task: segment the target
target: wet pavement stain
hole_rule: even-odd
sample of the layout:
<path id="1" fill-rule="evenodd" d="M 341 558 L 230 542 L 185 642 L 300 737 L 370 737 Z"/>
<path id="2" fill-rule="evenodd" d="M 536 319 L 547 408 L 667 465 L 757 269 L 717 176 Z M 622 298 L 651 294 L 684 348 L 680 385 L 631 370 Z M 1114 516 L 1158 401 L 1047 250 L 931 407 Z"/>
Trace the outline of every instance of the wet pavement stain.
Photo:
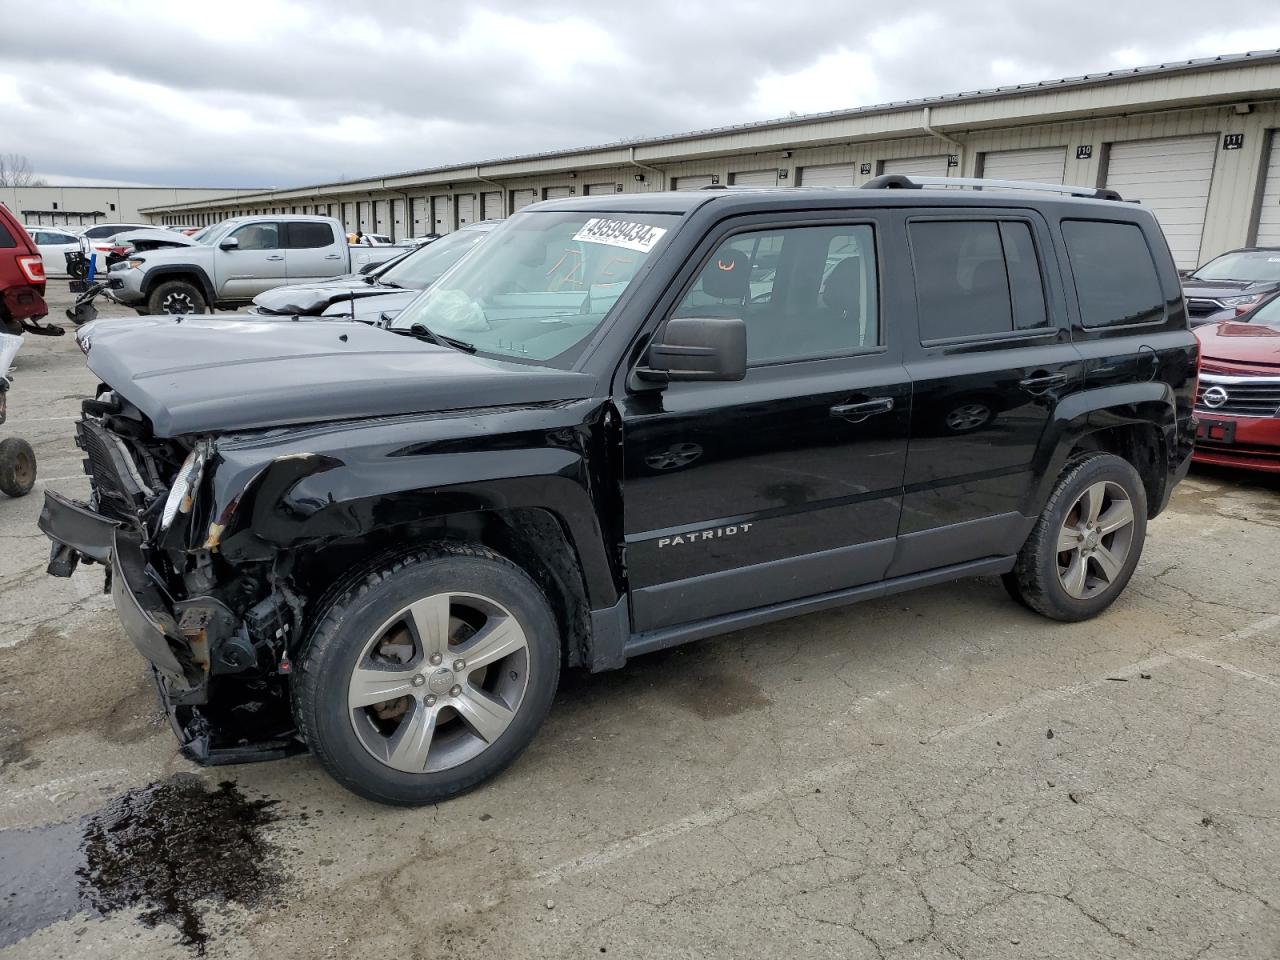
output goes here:
<path id="1" fill-rule="evenodd" d="M 84 858 L 80 848 L 83 831 L 82 820 L 33 829 L 0 830 L 0 949 L 15 943 L 36 931 L 85 910 L 78 887 L 77 871 L 83 866 Z"/>
<path id="2" fill-rule="evenodd" d="M 704 673 L 696 676 L 694 686 L 677 694 L 685 706 L 704 720 L 722 718 L 769 706 L 774 703 L 759 686 L 746 679 L 718 673 Z"/>
<path id="3" fill-rule="evenodd" d="M 249 909 L 271 901 L 284 880 L 281 850 L 265 837 L 264 827 L 280 819 L 273 800 L 249 799 L 230 781 L 209 790 L 198 777 L 183 775 L 124 794 L 80 820 L 38 829 L 0 831 L 0 947 L 12 944 L 53 923 L 79 913 L 102 916 L 122 910 L 138 909 L 140 922 L 152 928 L 165 923 L 177 928 L 182 943 L 203 955 L 211 937 L 203 919 L 209 906 L 235 904 Z"/>

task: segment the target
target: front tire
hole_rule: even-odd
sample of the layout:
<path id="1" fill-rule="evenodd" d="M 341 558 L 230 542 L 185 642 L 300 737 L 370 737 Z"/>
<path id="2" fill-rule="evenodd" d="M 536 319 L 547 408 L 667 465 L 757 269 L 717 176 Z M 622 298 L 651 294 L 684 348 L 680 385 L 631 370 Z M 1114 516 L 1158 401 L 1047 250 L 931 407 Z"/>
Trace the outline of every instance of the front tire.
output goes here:
<path id="1" fill-rule="evenodd" d="M 1094 453 L 1069 462 L 1017 559 L 1014 569 L 1003 577 L 1007 591 L 1027 607 L 1050 618 L 1066 622 L 1080 621 L 1100 614 L 1120 595 L 1134 572 L 1144 544 L 1147 518 L 1147 495 L 1140 476 L 1128 461 L 1108 453 Z"/>
<path id="2" fill-rule="evenodd" d="M 184 280 L 173 280 L 159 283 L 147 299 L 147 312 L 152 315 L 171 314 L 175 315 L 202 314 L 206 312 L 207 306 L 203 294 L 196 285 Z"/>
<path id="3" fill-rule="evenodd" d="M 383 563 L 341 592 L 321 615 L 301 653 L 293 687 L 295 720 L 307 744 L 334 779 L 359 795 L 383 803 L 409 805 L 432 803 L 459 795 L 501 772 L 527 747 L 549 711 L 559 679 L 561 646 L 558 628 L 544 595 L 524 571 L 492 551 L 473 545 L 443 544 Z"/>

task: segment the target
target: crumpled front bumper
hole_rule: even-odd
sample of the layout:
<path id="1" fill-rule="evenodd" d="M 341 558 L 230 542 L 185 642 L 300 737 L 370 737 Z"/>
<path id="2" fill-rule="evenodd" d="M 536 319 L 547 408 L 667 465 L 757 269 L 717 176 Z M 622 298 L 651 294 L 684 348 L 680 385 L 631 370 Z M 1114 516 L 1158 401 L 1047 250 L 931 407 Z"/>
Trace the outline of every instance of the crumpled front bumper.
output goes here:
<path id="1" fill-rule="evenodd" d="M 98 513 L 87 505 L 47 490 L 38 526 L 52 540 L 49 574 L 68 578 L 82 561 L 101 563 L 108 567 L 107 581 L 121 625 L 132 643 L 150 664 L 160 697 L 184 755 L 197 763 L 213 765 L 265 760 L 288 756 L 306 749 L 291 730 L 286 689 L 277 687 L 275 696 L 236 684 L 234 679 L 223 682 L 214 698 L 210 696 L 208 616 L 193 616 L 217 603 L 205 597 L 175 603 L 151 567 L 138 530 Z"/>
<path id="2" fill-rule="evenodd" d="M 205 682 L 193 660 L 191 644 L 181 635 L 172 604 L 157 581 L 149 572 L 139 533 L 98 513 L 88 506 L 48 490 L 37 525 L 52 542 L 48 571 L 52 576 L 69 577 L 82 559 L 107 565 L 111 596 L 127 636 L 163 679 L 169 698 L 198 703 Z"/>

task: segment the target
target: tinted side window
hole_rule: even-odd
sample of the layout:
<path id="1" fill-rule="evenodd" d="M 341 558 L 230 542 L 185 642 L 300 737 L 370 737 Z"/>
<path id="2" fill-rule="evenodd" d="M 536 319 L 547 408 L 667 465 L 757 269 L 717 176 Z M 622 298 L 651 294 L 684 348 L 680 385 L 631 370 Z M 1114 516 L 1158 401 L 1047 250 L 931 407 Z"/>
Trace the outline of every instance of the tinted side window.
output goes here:
<path id="1" fill-rule="evenodd" d="M 1047 326 L 1049 322 L 1041 273 L 1029 224 L 1021 222 L 1002 221 L 999 226 L 1009 280 L 1015 330 L 1027 330 Z"/>
<path id="2" fill-rule="evenodd" d="M 852 353 L 880 344 L 875 238 L 870 224 L 823 227 L 800 227 L 738 234 L 724 241 L 710 258 L 675 311 L 674 316 L 729 316 L 742 318 L 747 328 L 748 362 L 772 362 Z"/>
<path id="3" fill-rule="evenodd" d="M 288 239 L 286 246 L 291 249 L 310 249 L 326 247 L 335 244 L 335 240 L 331 226 L 325 223 L 317 222 L 290 222 L 285 225 Z"/>
<path id="4" fill-rule="evenodd" d="M 0 248 L 12 248 L 17 246 L 16 242 L 4 223 L 0 221 Z"/>
<path id="5" fill-rule="evenodd" d="M 239 250 L 270 250 L 279 249 L 278 224 L 270 222 L 251 224 L 236 229 L 230 236 L 239 240 Z"/>
<path id="6" fill-rule="evenodd" d="M 1030 226 L 1022 221 L 918 221 L 908 224 L 915 278 L 921 342 L 980 336 L 998 336 L 1047 326 L 1048 318 L 1041 272 Z"/>
<path id="7" fill-rule="evenodd" d="M 1083 324 L 1087 327 L 1102 327 L 1163 320 L 1165 308 L 1156 266 L 1141 229 L 1137 225 L 1101 221 L 1063 220 L 1062 230 L 1070 261 Z"/>
<path id="8" fill-rule="evenodd" d="M 1013 329 L 1010 292 L 997 223 L 993 221 L 924 221 L 910 223 L 909 232 L 916 286 L 921 340 L 928 341 L 970 336 L 1008 333 Z"/>

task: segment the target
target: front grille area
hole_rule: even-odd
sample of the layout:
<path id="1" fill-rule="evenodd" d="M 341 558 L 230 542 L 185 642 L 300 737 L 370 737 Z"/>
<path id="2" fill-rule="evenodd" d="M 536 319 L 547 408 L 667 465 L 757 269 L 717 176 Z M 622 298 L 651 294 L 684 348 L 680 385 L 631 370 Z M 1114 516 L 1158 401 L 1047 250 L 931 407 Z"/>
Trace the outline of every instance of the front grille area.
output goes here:
<path id="1" fill-rule="evenodd" d="M 1280 414 L 1280 377 L 1263 377 L 1253 378 L 1237 376 L 1228 377 L 1202 373 L 1200 377 L 1196 402 L 1196 411 L 1211 416 L 1215 414 L 1231 416 L 1274 417 Z"/>
<path id="2" fill-rule="evenodd" d="M 1191 298 L 1186 299 L 1187 310 L 1190 316 L 1197 317 L 1206 316 L 1224 309 L 1222 305 L 1218 301 L 1205 299 Z"/>
<path id="3" fill-rule="evenodd" d="M 97 508 L 103 515 L 119 520 L 132 521 L 137 519 L 139 510 L 144 501 L 144 491 L 135 478 L 126 451 L 119 440 L 93 419 L 83 419 L 76 424 L 76 443 L 87 455 L 83 465 L 91 480 Z"/>

